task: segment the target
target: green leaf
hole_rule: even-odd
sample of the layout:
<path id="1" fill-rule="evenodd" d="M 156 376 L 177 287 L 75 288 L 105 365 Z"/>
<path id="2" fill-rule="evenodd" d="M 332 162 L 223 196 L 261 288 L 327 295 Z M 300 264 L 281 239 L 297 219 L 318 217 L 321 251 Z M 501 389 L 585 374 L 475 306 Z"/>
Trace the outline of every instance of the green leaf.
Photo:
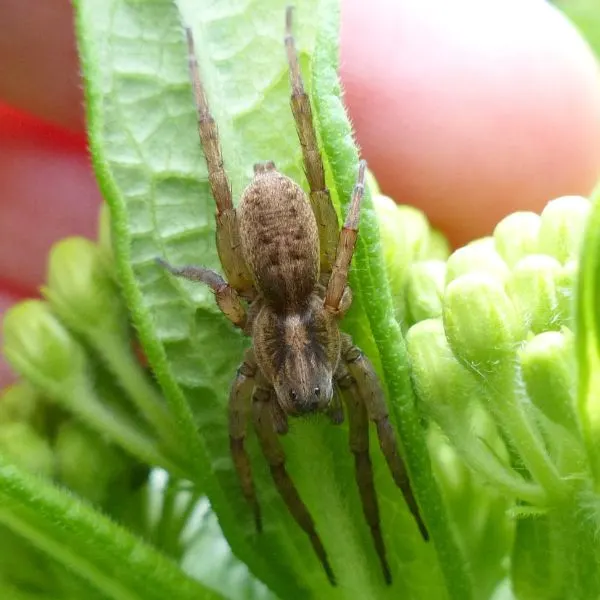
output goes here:
<path id="1" fill-rule="evenodd" d="M 353 277 L 356 301 L 344 325 L 376 364 L 382 362 L 413 475 L 434 542 L 424 545 L 374 443 L 373 458 L 386 542 L 395 586 L 386 588 L 359 501 L 345 427 L 334 428 L 325 419 L 294 421 L 284 441 L 290 473 L 314 518 L 340 584 L 336 590 L 330 588 L 306 537 L 287 512 L 274 487 L 251 432 L 249 443 L 257 489 L 264 515 L 265 532 L 257 536 L 229 457 L 226 415 L 227 392 L 246 343 L 227 323 L 206 287 L 172 279 L 154 264 L 158 255 L 177 265 L 195 263 L 219 269 L 214 240 L 214 205 L 199 144 L 182 27 L 176 8 L 170 0 L 77 0 L 77 27 L 85 81 L 90 144 L 97 176 L 111 210 L 115 256 L 124 293 L 144 348 L 178 423 L 181 444 L 195 469 L 190 478 L 207 494 L 233 552 L 280 597 L 395 597 L 399 594 L 433 599 L 446 597 L 437 550 L 452 597 L 469 598 L 469 586 L 433 477 L 408 378 L 405 349 L 391 306 L 373 210 L 367 197 L 356 264 L 362 275 Z M 236 198 L 251 179 L 253 163 L 272 158 L 280 170 L 305 185 L 300 149 L 289 105 L 289 87 L 283 40 L 285 2 L 281 0 L 224 1 L 181 0 L 182 20 L 193 28 L 200 70 L 220 133 L 226 169 Z M 337 63 L 337 9 L 335 0 L 304 2 L 295 13 L 295 29 L 305 81 L 318 89 L 312 103 L 318 110 L 326 158 L 333 173 L 332 191 L 346 201 L 355 178 L 357 158 L 336 82 L 330 87 Z M 317 26 L 322 27 L 315 77 L 310 71 Z M 339 157 L 330 146 L 340 144 Z"/>
<path id="2" fill-rule="evenodd" d="M 183 32 L 175 6 L 167 0 L 149 3 L 119 0 L 82 0 L 76 4 L 79 42 L 85 79 L 89 131 L 94 165 L 103 193 L 111 208 L 116 259 L 124 294 L 144 348 L 179 424 L 181 442 L 197 470 L 191 477 L 207 493 L 232 549 L 258 576 L 283 597 L 306 592 L 306 582 L 318 589 L 325 581 L 306 538 L 287 513 L 274 489 L 263 461 L 252 447 L 257 483 L 265 515 L 266 533 L 257 537 L 229 458 L 226 418 L 227 392 L 245 343 L 221 317 L 207 288 L 174 281 L 155 265 L 154 258 L 161 255 L 175 264 L 200 262 L 209 267 L 219 267 L 214 242 L 214 203 L 209 192 L 204 162 L 199 147 Z M 218 122 L 226 165 L 235 195 L 251 179 L 253 162 L 271 157 L 286 174 L 302 180 L 301 154 L 289 108 L 289 95 L 283 39 L 284 2 L 254 2 L 243 8 L 232 3 L 195 2 L 181 3 L 184 21 L 194 29 L 202 75 Z M 303 60 L 314 38 L 313 9 L 306 3 L 296 17 L 296 31 Z M 320 449 L 332 456 L 317 427 L 304 436 L 293 434 L 299 443 L 312 449 L 318 462 Z M 312 463 L 307 462 L 304 477 L 313 487 L 312 495 L 321 497 L 320 481 L 312 483 Z M 360 556 L 346 567 L 352 572 Z M 336 485 L 333 499 L 342 500 Z M 338 448 L 346 448 L 338 432 Z M 340 529 L 351 527 L 351 523 L 344 522 Z M 330 512 L 338 507 L 329 503 Z"/>
<path id="3" fill-rule="evenodd" d="M 217 599 L 221 596 L 184 575 L 177 565 L 134 536 L 68 493 L 60 490 L 44 480 L 24 472 L 0 456 L 0 523 L 29 540 L 36 547 L 46 552 L 56 560 L 93 585 L 107 598 L 118 600 L 145 600 L 169 598 L 203 600 Z"/>

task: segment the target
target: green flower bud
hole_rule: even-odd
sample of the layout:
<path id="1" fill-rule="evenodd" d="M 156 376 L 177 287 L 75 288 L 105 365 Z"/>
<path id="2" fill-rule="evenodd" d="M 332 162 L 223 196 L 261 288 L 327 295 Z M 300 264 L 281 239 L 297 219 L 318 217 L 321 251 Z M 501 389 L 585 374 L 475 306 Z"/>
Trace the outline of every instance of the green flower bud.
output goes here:
<path id="1" fill-rule="evenodd" d="M 456 450 L 449 442 L 444 433 L 439 428 L 430 428 L 428 435 L 428 444 L 432 458 L 432 465 L 436 478 L 441 484 L 450 509 L 456 509 L 465 505 L 465 497 L 468 492 L 472 493 L 471 472 L 465 464 L 465 462 Z"/>
<path id="2" fill-rule="evenodd" d="M 62 483 L 77 493 L 95 503 L 101 505 L 105 503 L 111 481 L 120 476 L 125 464 L 121 453 L 114 447 L 109 445 L 95 433 L 73 420 L 69 420 L 62 423 L 58 431 L 55 443 L 58 477 Z"/>
<path id="3" fill-rule="evenodd" d="M 441 260 L 446 261 L 451 254 L 450 245 L 443 233 L 436 229 L 430 229 L 429 236 L 429 242 L 426 254 L 423 258 L 431 260 Z"/>
<path id="4" fill-rule="evenodd" d="M 591 203 L 585 198 L 578 196 L 565 196 L 552 201 L 547 204 L 541 215 L 541 226 L 539 234 L 539 251 L 553 256 L 562 263 L 578 257 L 588 215 L 591 209 Z"/>
<path id="5" fill-rule="evenodd" d="M 411 327 L 406 336 L 407 349 L 409 353 L 413 383 L 418 397 L 436 421 L 446 421 L 443 411 L 449 408 L 455 416 L 466 411 L 471 399 L 476 397 L 478 383 L 467 369 L 457 361 L 448 343 L 441 318 L 422 320 Z"/>
<path id="6" fill-rule="evenodd" d="M 4 337 L 4 354 L 15 370 L 26 378 L 36 383 L 41 379 L 46 383 L 54 382 L 64 384 L 71 378 L 80 375 L 85 367 L 86 360 L 83 350 L 52 312 L 47 303 L 37 300 L 27 300 L 12 307 L 5 315 L 3 331 Z"/>
<path id="7" fill-rule="evenodd" d="M 407 206 L 400 206 L 387 196 L 377 195 L 373 199 L 379 222 L 384 248 L 384 255 L 389 272 L 403 280 L 407 268 L 411 262 L 420 258 L 429 238 L 429 224 L 424 214 L 417 209 Z"/>
<path id="8" fill-rule="evenodd" d="M 442 309 L 446 268 L 446 263 L 441 260 L 427 260 L 414 263 L 409 269 L 407 280 L 405 286 L 405 295 L 407 319 L 411 324 L 431 318 L 440 317 L 442 313 Z"/>
<path id="9" fill-rule="evenodd" d="M 373 173 L 370 169 L 367 169 L 366 174 L 366 182 L 367 186 L 370 191 L 372 196 L 380 195 L 381 193 L 379 185 Z"/>
<path id="10" fill-rule="evenodd" d="M 574 434 L 579 436 L 579 427 L 576 415 L 577 370 L 574 335 L 565 327 L 562 332 L 554 331 L 544 332 L 534 337 L 520 350 L 519 354 L 523 377 L 529 397 L 548 419 L 564 427 Z"/>
<path id="11" fill-rule="evenodd" d="M 564 325 L 571 328 L 574 328 L 575 310 L 575 302 L 577 279 L 579 271 L 579 260 L 571 260 L 563 265 L 556 281 L 559 309 Z"/>
<path id="12" fill-rule="evenodd" d="M 475 241 L 459 249 L 452 253 L 447 262 L 446 285 L 463 275 L 470 273 L 478 273 L 485 274 L 494 278 L 501 282 L 508 278 L 510 272 L 506 264 L 498 253 L 495 248 L 494 239 L 490 237 L 486 237 Z"/>
<path id="13" fill-rule="evenodd" d="M 551 330 L 558 330 L 563 325 L 565 315 L 561 315 L 561 310 L 556 283 L 561 273 L 561 264 L 555 259 L 547 255 L 533 254 L 520 260 L 515 266 L 507 283 L 507 291 L 515 306 L 525 327 L 536 333 Z"/>
<path id="14" fill-rule="evenodd" d="M 511 267 L 524 257 L 537 252 L 539 232 L 541 224 L 541 220 L 540 216 L 532 212 L 516 212 L 509 215 L 500 221 L 496 227 L 493 234 L 495 242 L 496 249 L 509 267 Z"/>
<path id="15" fill-rule="evenodd" d="M 474 369 L 488 371 L 495 370 L 499 364 L 514 357 L 518 343 L 525 338 L 526 331 L 511 301 L 504 290 L 503 284 L 491 276 L 478 273 L 471 273 L 460 277 L 448 284 L 445 295 L 443 317 L 447 339 L 455 355 L 462 361 Z"/>
<path id="16" fill-rule="evenodd" d="M 144 372 L 131 348 L 127 323 L 127 315 L 117 286 L 100 248 L 91 242 L 82 238 L 69 238 L 55 245 L 51 253 L 49 267 L 49 284 L 45 293 L 52 307 L 69 328 L 85 338 L 88 344 L 97 351 L 140 412 L 165 439 L 176 446 L 176 428 L 163 399 Z"/>
<path id="17" fill-rule="evenodd" d="M 406 336 L 407 348 L 409 354 L 412 380 L 418 399 L 432 419 L 436 422 L 466 463 L 484 478 L 508 493 L 535 503 L 543 502 L 543 494 L 540 489 L 519 477 L 511 470 L 505 455 L 505 450 L 489 415 L 479 402 L 482 398 L 481 384 L 471 371 L 458 361 L 449 345 L 441 318 L 422 321 L 411 327 Z"/>
<path id="18" fill-rule="evenodd" d="M 3 423 L 0 427 L 0 451 L 10 458 L 16 465 L 33 473 L 52 477 L 54 470 L 54 455 L 47 440 L 40 436 L 30 424 L 25 422 Z"/>
<path id="19" fill-rule="evenodd" d="M 61 241 L 54 245 L 50 253 L 48 273 L 48 285 L 44 292 L 52 307 L 61 318 L 75 330 L 88 329 L 96 329 L 121 331 L 126 329 L 126 317 L 119 290 L 107 266 L 106 258 L 98 246 L 84 238 L 73 237 Z"/>
<path id="20" fill-rule="evenodd" d="M 35 389 L 26 381 L 21 381 L 3 390 L 0 399 L 0 427 L 3 423 L 23 421 L 24 422 L 31 422 L 37 414 L 39 407 L 39 395 Z"/>
<path id="21" fill-rule="evenodd" d="M 395 305 L 397 319 L 401 324 L 407 320 L 404 314 L 405 304 L 403 294 L 407 270 L 411 263 L 423 256 L 427 247 L 429 238 L 429 225 L 427 219 L 421 211 L 407 206 L 398 206 L 388 196 L 377 195 L 373 199 L 378 218 L 383 246 L 383 251 L 386 268 Z"/>

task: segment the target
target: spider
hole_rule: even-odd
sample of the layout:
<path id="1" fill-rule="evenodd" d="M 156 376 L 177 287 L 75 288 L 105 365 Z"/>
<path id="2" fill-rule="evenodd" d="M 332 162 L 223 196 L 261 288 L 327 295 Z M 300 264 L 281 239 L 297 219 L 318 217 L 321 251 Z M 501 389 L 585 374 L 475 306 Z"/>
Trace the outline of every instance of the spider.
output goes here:
<path id="1" fill-rule="evenodd" d="M 353 343 L 350 336 L 339 331 L 338 322 L 351 306 L 348 273 L 358 232 L 359 210 L 363 193 L 366 163 L 361 161 L 346 220 L 341 232 L 325 181 L 323 164 L 317 141 L 309 98 L 305 92 L 292 31 L 292 7 L 286 10 L 285 42 L 291 86 L 291 107 L 301 145 L 305 171 L 310 189 L 309 197 L 295 182 L 278 171 L 272 161 L 255 164 L 253 181 L 246 187 L 236 211 L 232 202 L 231 188 L 224 168 L 217 130 L 200 78 L 191 31 L 186 29 L 190 71 L 198 116 L 199 134 L 207 165 L 209 182 L 216 205 L 216 244 L 226 279 L 210 269 L 196 266 L 175 267 L 158 258 L 159 263 L 173 275 L 206 284 L 213 290 L 219 307 L 226 317 L 252 339 L 232 386 L 229 399 L 229 430 L 231 455 L 245 498 L 253 511 L 257 531 L 262 531 L 262 520 L 245 443 L 247 424 L 252 416 L 258 440 L 279 493 L 299 526 L 306 532 L 332 586 L 337 582 L 313 520 L 286 469 L 284 451 L 277 436 L 288 432 L 288 418 L 322 411 L 337 425 L 344 420 L 343 399 L 349 422 L 349 444 L 355 460 L 355 473 L 363 508 L 386 583 L 392 580 L 383 539 L 369 451 L 369 420 L 374 423 L 382 450 L 396 485 L 400 488 L 424 539 L 428 539 L 395 439 L 381 386 L 369 360 Z"/>

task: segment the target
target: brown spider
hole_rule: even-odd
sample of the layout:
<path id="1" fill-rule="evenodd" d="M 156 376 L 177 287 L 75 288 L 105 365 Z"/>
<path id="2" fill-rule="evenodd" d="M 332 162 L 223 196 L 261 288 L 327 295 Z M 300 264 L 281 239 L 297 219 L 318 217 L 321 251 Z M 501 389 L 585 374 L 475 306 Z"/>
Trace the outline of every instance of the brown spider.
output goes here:
<path id="1" fill-rule="evenodd" d="M 429 538 L 398 451 L 381 386 L 370 362 L 345 334 L 339 332 L 338 323 L 351 305 L 351 290 L 346 282 L 357 236 L 366 164 L 362 160 L 344 227 L 339 233 L 336 213 L 325 184 L 324 171 L 313 123 L 310 101 L 304 89 L 291 30 L 292 10 L 286 9 L 286 46 L 292 92 L 291 107 L 298 131 L 311 200 L 295 182 L 277 171 L 273 161 L 255 164 L 253 180 L 244 191 L 236 212 L 232 202 L 231 190 L 223 164 L 216 125 L 210 113 L 198 69 L 191 30 L 186 30 L 191 74 L 197 108 L 200 138 L 208 169 L 208 176 L 216 207 L 218 255 L 227 279 L 207 268 L 191 266 L 176 268 L 158 259 L 172 274 L 209 285 L 223 314 L 253 340 L 231 389 L 229 403 L 230 450 L 245 498 L 253 509 L 257 530 L 262 530 L 260 509 L 253 484 L 250 461 L 244 446 L 247 425 L 251 412 L 259 442 L 280 495 L 300 527 L 306 532 L 332 586 L 336 580 L 311 516 L 286 470 L 284 452 L 277 435 L 288 432 L 287 417 L 324 411 L 336 425 L 345 419 L 340 397 L 345 401 L 349 422 L 349 439 L 365 518 L 369 526 L 386 582 L 391 584 L 391 575 L 385 552 L 369 450 L 369 420 L 375 424 L 380 445 L 395 482 L 402 492 L 424 538 Z"/>

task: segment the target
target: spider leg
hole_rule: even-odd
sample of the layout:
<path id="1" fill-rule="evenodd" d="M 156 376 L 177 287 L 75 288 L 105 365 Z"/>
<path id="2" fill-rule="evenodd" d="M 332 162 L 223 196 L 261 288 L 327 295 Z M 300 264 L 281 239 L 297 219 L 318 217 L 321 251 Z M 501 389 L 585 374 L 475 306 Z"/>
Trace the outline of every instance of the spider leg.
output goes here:
<path id="1" fill-rule="evenodd" d="M 175 276 L 204 283 L 210 287 L 214 293 L 218 306 L 226 317 L 236 326 L 243 330 L 246 326 L 247 320 L 246 310 L 236 290 L 223 279 L 219 274 L 212 270 L 204 267 L 194 266 L 175 267 L 171 265 L 166 261 L 160 258 L 156 258 L 156 262 Z"/>
<path id="2" fill-rule="evenodd" d="M 369 419 L 375 424 L 381 450 L 385 458 L 395 483 L 402 492 L 409 509 L 413 516 L 424 540 L 429 540 L 428 532 L 421 517 L 417 503 L 413 493 L 404 463 L 399 453 L 393 429 L 390 422 L 383 392 L 376 374 L 370 362 L 359 349 L 352 342 L 350 336 L 342 333 L 342 358 L 350 374 L 354 380 L 357 392 L 365 406 Z"/>
<path id="3" fill-rule="evenodd" d="M 324 306 L 334 313 L 338 313 L 343 305 L 344 296 L 347 288 L 348 274 L 357 238 L 360 213 L 360 206 L 364 190 L 364 185 L 366 162 L 362 159 L 359 164 L 359 172 L 344 225 L 339 235 L 335 261 L 327 287 Z"/>
<path id="4" fill-rule="evenodd" d="M 341 399 L 339 394 L 335 389 L 331 403 L 327 411 L 327 415 L 333 425 L 339 425 L 343 423 L 344 419 L 344 413 Z"/>
<path id="5" fill-rule="evenodd" d="M 330 194 L 326 186 L 323 163 L 318 144 L 309 97 L 304 88 L 298 57 L 292 32 L 292 7 L 288 7 L 286 11 L 286 22 L 285 43 L 289 68 L 289 74 L 292 91 L 291 98 L 291 106 L 302 151 L 305 173 L 309 184 L 311 205 L 319 228 L 320 248 L 320 268 L 323 275 L 328 276 L 331 271 L 335 258 L 335 254 L 338 235 L 338 221 L 335 209 L 331 201 Z"/>
<path id="6" fill-rule="evenodd" d="M 231 188 L 224 167 L 217 127 L 209 108 L 196 57 L 193 36 L 190 29 L 186 28 L 189 68 L 197 111 L 199 134 L 207 166 L 209 183 L 216 206 L 216 238 L 218 254 L 227 279 L 233 288 L 246 298 L 252 299 L 255 294 L 250 273 L 242 254 L 237 214 L 233 206 Z"/>
<path id="7" fill-rule="evenodd" d="M 244 445 L 248 420 L 251 411 L 252 395 L 255 385 L 255 377 L 258 369 L 252 351 L 247 349 L 244 361 L 239 368 L 231 389 L 228 408 L 229 416 L 229 429 L 230 449 L 233 461 L 241 486 L 244 497 L 252 509 L 254 516 L 257 532 L 262 532 L 262 523 L 261 512 L 253 482 L 251 464 Z"/>
<path id="8" fill-rule="evenodd" d="M 365 518 L 370 528 L 373 541 L 379 559 L 386 584 L 390 585 L 392 581 L 391 571 L 386 557 L 386 551 L 381 529 L 379 509 L 373 478 L 373 471 L 369 451 L 369 422 L 367 412 L 364 403 L 359 395 L 354 379 L 348 372 L 347 368 L 342 363 L 336 374 L 336 382 L 343 394 L 348 413 L 349 427 L 349 444 L 355 460 L 355 474 Z"/>
<path id="9" fill-rule="evenodd" d="M 271 402 L 270 404 L 272 411 L 272 416 L 275 430 L 278 435 L 286 435 L 289 430 L 288 418 L 284 410 L 280 406 L 277 402 Z"/>
<path id="10" fill-rule="evenodd" d="M 314 522 L 306 506 L 300 497 L 298 492 L 285 467 L 285 454 L 274 428 L 273 413 L 270 404 L 273 397 L 273 390 L 261 387 L 257 387 L 254 392 L 253 403 L 254 421 L 258 439 L 265 457 L 269 465 L 273 480 L 280 494 L 292 516 L 308 536 L 314 550 L 322 565 L 331 585 L 336 585 L 335 575 L 332 570 L 324 547 L 315 527 Z"/>

